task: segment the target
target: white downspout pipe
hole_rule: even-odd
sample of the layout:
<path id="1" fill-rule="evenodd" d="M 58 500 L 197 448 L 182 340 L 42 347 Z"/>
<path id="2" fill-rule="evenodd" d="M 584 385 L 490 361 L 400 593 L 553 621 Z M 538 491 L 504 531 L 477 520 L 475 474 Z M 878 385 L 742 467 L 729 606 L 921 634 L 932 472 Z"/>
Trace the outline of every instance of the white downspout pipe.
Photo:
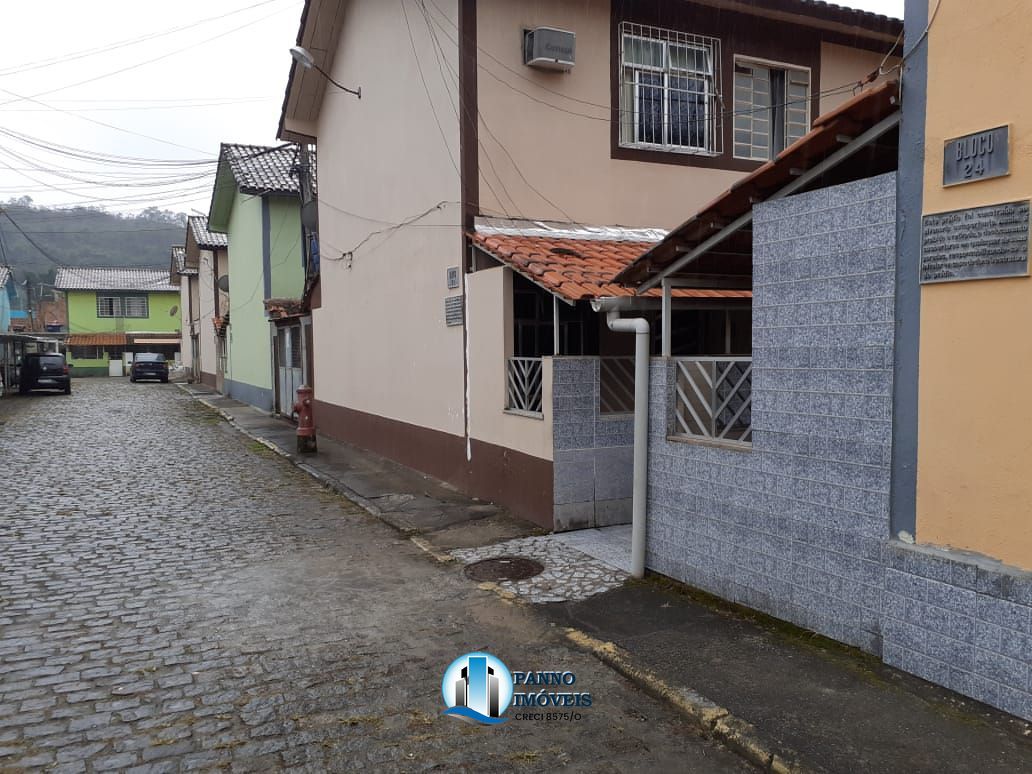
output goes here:
<path id="1" fill-rule="evenodd" d="M 643 578 L 645 568 L 647 497 L 650 340 L 650 325 L 644 318 L 621 318 L 616 299 L 600 299 L 591 303 L 595 311 L 605 310 L 607 325 L 612 332 L 635 333 L 635 372 L 632 513 L 631 572 L 633 578 Z"/>

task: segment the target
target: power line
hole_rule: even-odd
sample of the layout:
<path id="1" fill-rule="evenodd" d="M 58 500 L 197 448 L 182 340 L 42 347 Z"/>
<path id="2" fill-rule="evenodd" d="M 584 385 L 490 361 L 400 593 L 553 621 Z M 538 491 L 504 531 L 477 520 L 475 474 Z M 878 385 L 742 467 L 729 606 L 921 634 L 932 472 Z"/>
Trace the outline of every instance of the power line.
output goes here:
<path id="1" fill-rule="evenodd" d="M 26 240 L 31 245 L 42 255 L 58 267 L 62 267 L 64 265 L 43 248 L 27 233 L 23 230 L 6 209 L 0 207 L 0 212 Z"/>
<path id="2" fill-rule="evenodd" d="M 188 24 L 127 39 L 89 49 L 85 49 L 60 57 L 55 57 L 22 64 L 0 70 L 0 76 L 7 76 L 44 68 L 119 49 L 176 33 L 270 4 L 277 0 L 263 0 L 263 1 L 216 16 L 205 18 Z"/>

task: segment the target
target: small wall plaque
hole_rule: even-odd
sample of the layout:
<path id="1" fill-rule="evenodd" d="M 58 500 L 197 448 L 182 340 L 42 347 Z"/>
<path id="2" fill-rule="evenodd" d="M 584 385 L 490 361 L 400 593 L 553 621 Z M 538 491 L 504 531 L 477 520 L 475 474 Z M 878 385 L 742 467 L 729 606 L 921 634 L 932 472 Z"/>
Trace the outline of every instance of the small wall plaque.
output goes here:
<path id="1" fill-rule="evenodd" d="M 1009 126 L 1003 126 L 951 139 L 946 141 L 944 151 L 943 186 L 951 186 L 1009 175 Z"/>
<path id="2" fill-rule="evenodd" d="M 922 219 L 921 283 L 929 283 L 1028 275 L 1029 231 L 1029 200 L 1024 200 L 981 207 L 927 215 Z"/>
<path id="3" fill-rule="evenodd" d="M 445 318 L 446 324 L 448 327 L 462 325 L 464 320 L 463 303 L 463 296 L 450 296 L 445 298 Z"/>

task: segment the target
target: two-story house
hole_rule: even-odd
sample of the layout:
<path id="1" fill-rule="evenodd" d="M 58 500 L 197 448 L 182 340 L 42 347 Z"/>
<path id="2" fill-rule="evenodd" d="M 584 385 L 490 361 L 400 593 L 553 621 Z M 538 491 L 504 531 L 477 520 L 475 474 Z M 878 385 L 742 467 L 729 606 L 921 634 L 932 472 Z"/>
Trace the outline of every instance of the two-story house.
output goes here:
<path id="1" fill-rule="evenodd" d="M 226 234 L 209 231 L 206 216 L 190 216 L 187 223 L 184 247 L 173 249 L 172 273 L 181 275 L 181 291 L 183 295 L 181 304 L 182 326 L 184 333 L 184 362 L 190 364 L 193 379 L 216 389 L 222 389 L 222 368 L 224 360 L 218 355 L 225 352 L 224 339 L 216 334 L 216 321 L 228 314 L 228 240 Z M 190 341 L 188 358 L 186 342 L 188 337 Z M 177 256 L 176 250 L 182 250 L 181 258 Z M 222 278 L 222 289 L 218 282 Z"/>
<path id="2" fill-rule="evenodd" d="M 180 288 L 170 283 L 169 272 L 164 270 L 129 268 L 63 267 L 56 272 L 55 289 L 64 291 L 68 324 L 68 362 L 74 366 L 76 376 L 106 375 L 123 372 L 122 362 L 136 352 L 155 352 L 163 354 L 171 361 L 180 357 Z M 114 360 L 119 362 L 113 369 L 111 365 Z"/>
<path id="3" fill-rule="evenodd" d="M 318 144 L 321 283 L 314 305 L 316 421 L 322 433 L 358 444 L 448 481 L 553 529 L 620 523 L 630 517 L 630 337 L 612 334 L 589 302 L 600 296 L 634 297 L 633 290 L 612 285 L 612 278 L 683 219 L 807 133 L 815 117 L 843 103 L 891 62 L 902 23 L 885 17 L 803 0 L 695 0 L 628 2 L 448 0 L 386 4 L 365 0 L 307 0 L 296 42 L 315 63 L 298 56 L 292 64 L 280 122 L 280 139 Z M 749 354 L 750 287 L 740 278 L 686 284 L 671 291 L 684 354 Z M 569 369 L 584 367 L 594 376 L 582 394 L 554 388 L 569 381 Z M 657 288 L 638 305 L 658 304 Z"/>
<path id="4" fill-rule="evenodd" d="M 210 293 L 217 365 L 216 384 L 223 393 L 267 411 L 291 415 L 297 387 L 301 384 L 308 357 L 305 342 L 311 340 L 309 318 L 305 312 L 306 266 L 301 220 L 301 195 L 298 149 L 294 144 L 273 147 L 222 144 L 207 223 L 192 220 L 187 242 L 188 253 L 207 251 L 210 268 L 201 277 L 214 278 L 214 287 L 201 287 L 202 297 Z M 220 262 L 225 253 L 225 274 Z M 222 313 L 224 300 L 229 308 Z M 215 236 L 224 235 L 222 243 Z"/>

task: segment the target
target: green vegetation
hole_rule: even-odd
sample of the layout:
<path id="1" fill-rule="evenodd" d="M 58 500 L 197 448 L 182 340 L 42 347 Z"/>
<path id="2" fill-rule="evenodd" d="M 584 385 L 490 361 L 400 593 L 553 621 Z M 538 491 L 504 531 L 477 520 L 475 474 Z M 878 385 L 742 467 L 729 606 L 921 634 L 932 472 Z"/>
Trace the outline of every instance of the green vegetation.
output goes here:
<path id="1" fill-rule="evenodd" d="M 35 205 L 29 196 L 0 203 L 0 207 L 51 256 L 63 266 L 125 266 L 163 268 L 168 267 L 170 247 L 185 241 L 186 214 L 148 208 L 137 214 L 121 214 L 85 207 L 54 209 Z M 6 218 L 0 216 L 0 234 L 5 250 L 7 263 L 14 269 L 19 279 L 48 283 L 53 282 L 56 266 L 27 241 Z"/>

